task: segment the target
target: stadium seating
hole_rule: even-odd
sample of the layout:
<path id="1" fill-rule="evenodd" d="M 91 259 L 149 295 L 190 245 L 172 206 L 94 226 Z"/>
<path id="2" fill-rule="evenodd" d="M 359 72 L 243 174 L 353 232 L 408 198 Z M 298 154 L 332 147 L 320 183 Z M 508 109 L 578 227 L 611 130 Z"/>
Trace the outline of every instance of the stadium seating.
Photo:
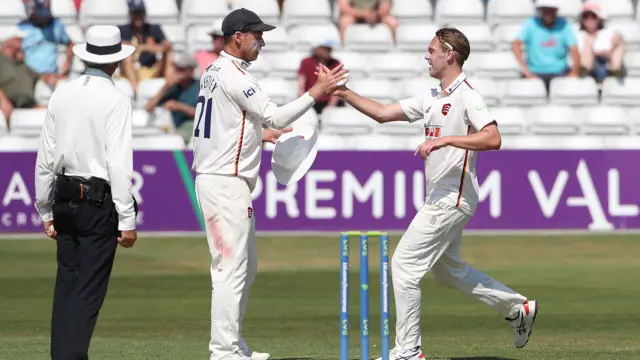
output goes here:
<path id="1" fill-rule="evenodd" d="M 522 79 L 519 66 L 511 51 L 512 41 L 520 30 L 522 22 L 534 14 L 534 0 L 489 0 L 485 7 L 482 0 L 393 0 L 391 13 L 399 20 L 395 41 L 387 25 L 354 24 L 347 29 L 343 43 L 340 38 L 336 21 L 340 15 L 334 0 L 286 0 L 281 14 L 276 0 L 183 0 L 181 10 L 175 0 L 145 0 L 149 21 L 160 25 L 177 53 L 193 53 L 198 50 L 211 48 L 212 42 L 208 32 L 233 9 L 244 7 L 254 10 L 267 22 L 277 25 L 277 29 L 264 34 L 266 45 L 248 71 L 260 81 L 260 86 L 280 105 L 299 96 L 296 81 L 300 61 L 311 53 L 313 45 L 326 41 L 334 42 L 333 56 L 345 64 L 350 72 L 349 87 L 363 95 L 387 103 L 423 94 L 438 86 L 438 82 L 428 76 L 428 64 L 424 59 L 428 45 L 438 28 L 445 25 L 458 27 L 468 36 L 473 51 L 464 68 L 471 85 L 482 94 L 499 124 L 507 146 L 530 146 L 570 135 L 583 137 L 559 143 L 579 149 L 588 146 L 588 139 L 607 137 L 627 138 L 631 134 L 640 134 L 640 14 L 636 0 L 599 0 L 608 18 L 607 25 L 620 31 L 627 45 L 624 63 L 628 76 L 622 80 L 608 77 L 600 86 L 591 78 L 557 78 L 552 81 L 548 93 L 541 79 Z M 422 123 L 380 125 L 347 106 L 342 108 L 327 108 L 319 116 L 311 109 L 298 121 L 316 125 L 321 131 L 320 149 L 414 149 L 422 136 Z M 134 101 L 134 133 L 137 149 L 181 148 L 185 146 L 181 139 L 163 133 L 171 124 L 169 113 L 162 108 L 149 114 L 143 108 L 164 84 L 164 79 L 142 80 L 134 90 L 127 79 L 115 77 L 115 85 Z M 87 27 L 94 24 L 122 24 L 128 21 L 127 0 L 84 0 L 81 9 L 77 12 L 73 0 L 52 0 L 52 12 L 66 24 L 69 37 L 76 43 L 83 42 Z M 9 123 L 0 115 L 0 149 L 14 148 L 19 149 L 35 145 L 43 119 L 44 109 L 15 109 Z M 0 9 L 0 42 L 14 33 L 16 23 L 25 18 L 22 0 L 3 0 Z M 582 5 L 582 0 L 562 0 L 560 14 L 567 17 L 577 32 L 577 18 Z M 40 80 L 35 87 L 36 103 L 45 107 L 53 91 Z M 71 80 L 85 71 L 83 62 L 73 58 Z M 59 46 L 58 61 L 66 60 L 66 47 Z M 593 140 L 592 144 L 611 143 L 611 140 Z"/>

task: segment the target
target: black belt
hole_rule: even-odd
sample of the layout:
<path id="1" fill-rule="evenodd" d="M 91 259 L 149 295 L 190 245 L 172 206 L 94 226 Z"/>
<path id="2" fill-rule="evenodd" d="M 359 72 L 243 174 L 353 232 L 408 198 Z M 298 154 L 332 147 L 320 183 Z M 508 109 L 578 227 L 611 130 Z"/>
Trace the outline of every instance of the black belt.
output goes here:
<path id="1" fill-rule="evenodd" d="M 95 177 L 91 177 L 88 179 L 78 177 L 63 175 L 58 175 L 56 178 L 54 192 L 54 201 L 59 202 L 78 202 L 87 201 L 100 202 L 104 201 L 111 192 L 111 188 L 108 182 L 103 179 Z"/>

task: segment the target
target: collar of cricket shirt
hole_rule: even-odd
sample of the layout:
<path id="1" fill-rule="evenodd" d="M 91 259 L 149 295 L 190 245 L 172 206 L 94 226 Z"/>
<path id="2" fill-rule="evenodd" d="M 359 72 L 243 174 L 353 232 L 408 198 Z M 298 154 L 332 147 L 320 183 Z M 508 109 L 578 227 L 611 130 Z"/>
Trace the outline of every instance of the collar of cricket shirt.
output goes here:
<path id="1" fill-rule="evenodd" d="M 101 70 L 93 68 L 88 68 L 85 73 L 84 75 L 99 77 L 101 77 L 107 79 L 113 84 L 115 85 L 115 84 L 111 76 L 108 75 L 108 74 Z"/>
<path id="2" fill-rule="evenodd" d="M 251 64 L 248 62 L 238 58 L 225 52 L 226 51 L 221 51 L 220 55 L 229 59 L 242 68 L 242 69 L 247 70 L 247 69 Z"/>
<path id="3" fill-rule="evenodd" d="M 438 95 L 449 95 L 459 87 L 462 83 L 466 81 L 467 78 L 465 73 L 461 72 L 460 74 L 453 82 L 450 86 L 443 90 L 439 84 L 438 89 Z"/>

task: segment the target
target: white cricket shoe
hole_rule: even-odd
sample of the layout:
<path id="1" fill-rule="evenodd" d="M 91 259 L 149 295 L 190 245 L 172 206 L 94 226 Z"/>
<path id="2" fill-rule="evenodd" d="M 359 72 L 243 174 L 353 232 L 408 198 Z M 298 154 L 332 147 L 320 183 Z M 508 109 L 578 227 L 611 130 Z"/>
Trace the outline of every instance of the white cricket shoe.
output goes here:
<path id="1" fill-rule="evenodd" d="M 514 343 L 516 348 L 522 348 L 527 345 L 532 332 L 532 328 L 538 312 L 538 302 L 535 300 L 531 300 L 523 303 L 520 307 L 517 316 L 511 319 L 507 318 L 513 328 L 515 336 Z"/>
<path id="2" fill-rule="evenodd" d="M 424 355 L 420 347 L 414 347 L 416 348 L 405 350 L 397 350 L 394 348 L 390 350 L 389 359 L 392 360 L 424 360 Z M 380 357 L 375 360 L 382 360 L 382 357 Z"/>
<path id="3" fill-rule="evenodd" d="M 244 355 L 252 360 L 268 360 L 271 358 L 270 354 L 257 352 L 251 350 L 246 343 L 243 338 L 240 338 L 240 348 L 242 352 Z"/>

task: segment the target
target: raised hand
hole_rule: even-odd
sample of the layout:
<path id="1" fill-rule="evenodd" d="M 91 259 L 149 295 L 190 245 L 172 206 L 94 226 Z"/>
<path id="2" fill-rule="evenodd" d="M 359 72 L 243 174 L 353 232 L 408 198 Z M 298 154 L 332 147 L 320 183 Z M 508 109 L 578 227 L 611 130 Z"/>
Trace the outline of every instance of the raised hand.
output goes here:
<path id="1" fill-rule="evenodd" d="M 315 85 L 309 90 L 309 94 L 316 100 L 321 97 L 331 95 L 341 86 L 337 84 L 341 81 L 346 81 L 348 77 L 348 70 L 344 69 L 344 65 L 340 64 L 330 71 L 326 66 L 320 64 L 317 70 L 318 79 Z"/>

